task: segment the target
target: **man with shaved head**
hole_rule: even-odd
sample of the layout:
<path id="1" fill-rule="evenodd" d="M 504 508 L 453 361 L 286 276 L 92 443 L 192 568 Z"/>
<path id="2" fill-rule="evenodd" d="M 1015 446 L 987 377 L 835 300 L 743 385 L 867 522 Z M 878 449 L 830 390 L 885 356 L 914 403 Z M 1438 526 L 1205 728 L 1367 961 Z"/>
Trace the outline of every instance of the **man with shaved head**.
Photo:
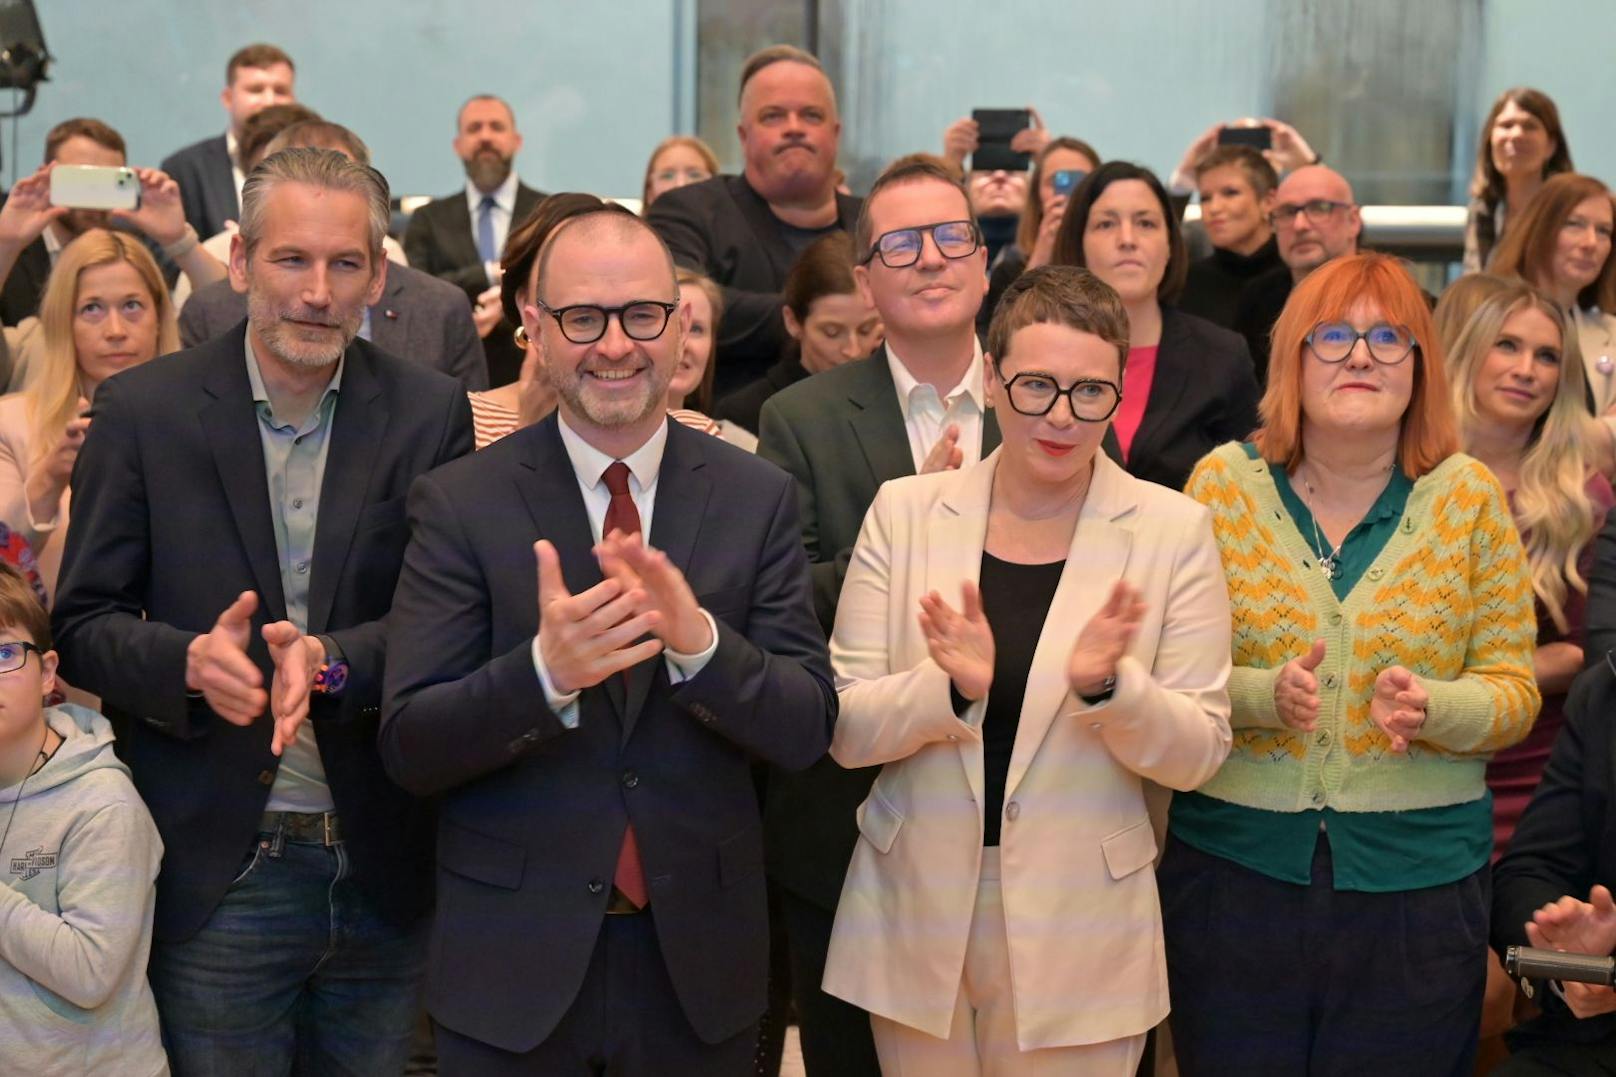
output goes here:
<path id="1" fill-rule="evenodd" d="M 677 262 L 711 277 L 723 287 L 726 299 L 718 343 L 715 389 L 721 395 L 753 382 L 778 359 L 786 340 L 780 291 L 797 256 L 816 239 L 837 230 L 852 232 L 861 200 L 837 193 L 837 159 L 840 125 L 833 88 L 815 56 L 791 46 L 775 45 L 753 54 L 744 66 L 740 84 L 738 133 L 745 163 L 742 175 L 721 175 L 664 193 L 649 209 L 647 219 L 669 245 Z"/>
<path id="2" fill-rule="evenodd" d="M 1295 284 L 1328 260 L 1356 253 L 1363 222 L 1350 185 L 1341 174 L 1323 165 L 1308 165 L 1289 173 L 1276 189 L 1270 218 L 1283 264 L 1253 278 L 1243 290 L 1235 317 L 1234 328 L 1245 335 L 1256 365 L 1259 384 L 1265 383 L 1271 331 Z"/>
<path id="3" fill-rule="evenodd" d="M 754 759 L 801 770 L 826 752 L 837 707 L 824 640 L 815 619 L 793 481 L 771 464 L 668 419 L 665 394 L 687 330 L 669 252 L 653 230 L 627 211 L 612 205 L 560 225 L 540 254 L 539 292 L 521 313 L 559 402 L 555 414 L 486 448 L 471 466 L 443 468 L 418 480 L 408 498 L 412 535 L 394 605 L 380 743 L 388 773 L 403 786 L 440 804 L 438 903 L 427 990 L 443 1075 L 589 1073 L 723 1076 L 749 1074 L 765 992 L 768 939 L 760 821 L 750 773 Z"/>

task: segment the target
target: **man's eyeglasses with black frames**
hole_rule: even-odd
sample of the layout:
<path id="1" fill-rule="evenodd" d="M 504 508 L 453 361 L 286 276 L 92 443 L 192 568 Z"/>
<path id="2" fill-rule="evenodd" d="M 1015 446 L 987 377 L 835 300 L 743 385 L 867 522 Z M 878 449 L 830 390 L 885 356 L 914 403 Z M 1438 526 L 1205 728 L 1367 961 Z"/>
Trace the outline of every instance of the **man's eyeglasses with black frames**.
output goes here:
<path id="1" fill-rule="evenodd" d="M 616 316 L 625 335 L 632 340 L 644 342 L 659 338 L 679 305 L 675 302 L 643 300 L 616 307 L 605 307 L 588 304 L 577 304 L 554 309 L 537 299 L 531 306 L 556 319 L 564 338 L 575 344 L 588 344 L 596 342 L 604 335 L 611 317 Z"/>
<path id="2" fill-rule="evenodd" d="M 947 259 L 957 259 L 969 256 L 979 248 L 979 238 L 975 226 L 968 220 L 937 223 L 889 231 L 878 237 L 860 264 L 867 265 L 878 256 L 885 267 L 897 269 L 913 265 L 921 258 L 925 236 L 930 234 L 939 252 Z"/>

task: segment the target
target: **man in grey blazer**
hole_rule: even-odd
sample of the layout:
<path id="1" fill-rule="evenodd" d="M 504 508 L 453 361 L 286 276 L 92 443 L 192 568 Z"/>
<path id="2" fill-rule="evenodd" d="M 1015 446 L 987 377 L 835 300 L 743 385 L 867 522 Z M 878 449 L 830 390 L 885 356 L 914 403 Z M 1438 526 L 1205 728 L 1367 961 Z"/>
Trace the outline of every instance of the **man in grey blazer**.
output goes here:
<path id="1" fill-rule="evenodd" d="M 888 479 L 974 463 L 999 445 L 999 429 L 983 398 L 983 358 L 973 327 L 987 287 L 985 250 L 966 189 L 940 166 L 926 161 L 899 161 L 879 177 L 862 206 L 854 237 L 855 279 L 882 316 L 887 342 L 871 356 L 799 381 L 769 399 L 761 411 L 759 453 L 798 479 L 799 501 L 817 614 L 828 635 L 852 548 L 879 486 Z M 770 771 L 765 815 L 767 868 L 782 894 L 805 1063 L 810 1076 L 879 1074 L 867 1013 L 820 990 L 833 918 L 857 835 L 854 816 L 880 768 L 843 770 L 827 755 L 806 772 Z"/>
<path id="2" fill-rule="evenodd" d="M 467 304 L 457 288 L 415 269 L 386 262 L 386 284 L 380 301 L 368 309 L 359 335 L 387 353 L 423 363 L 460 380 L 469 392 L 488 389 L 488 375 L 481 344 Z M 247 297 L 233 290 L 228 278 L 194 291 L 180 313 L 179 326 L 182 345 L 188 349 L 233 329 L 247 314 Z"/>

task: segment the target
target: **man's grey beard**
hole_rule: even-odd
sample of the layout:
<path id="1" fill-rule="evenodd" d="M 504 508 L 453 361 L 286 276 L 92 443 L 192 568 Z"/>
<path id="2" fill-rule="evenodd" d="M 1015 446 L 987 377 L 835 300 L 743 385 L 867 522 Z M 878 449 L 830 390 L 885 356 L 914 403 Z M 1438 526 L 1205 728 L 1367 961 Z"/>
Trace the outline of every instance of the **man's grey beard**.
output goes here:
<path id="1" fill-rule="evenodd" d="M 283 321 L 283 312 L 277 309 L 268 298 L 249 290 L 248 298 L 249 322 L 261 341 L 277 359 L 290 365 L 311 369 L 327 367 L 337 362 L 358 334 L 363 322 L 364 310 L 360 309 L 357 315 L 346 319 L 340 319 L 341 345 L 332 349 L 298 340 Z"/>
<path id="2" fill-rule="evenodd" d="M 503 184 L 509 176 L 512 170 L 514 158 L 485 154 L 479 152 L 463 162 L 466 175 L 478 189 L 485 192 L 494 190 Z"/>

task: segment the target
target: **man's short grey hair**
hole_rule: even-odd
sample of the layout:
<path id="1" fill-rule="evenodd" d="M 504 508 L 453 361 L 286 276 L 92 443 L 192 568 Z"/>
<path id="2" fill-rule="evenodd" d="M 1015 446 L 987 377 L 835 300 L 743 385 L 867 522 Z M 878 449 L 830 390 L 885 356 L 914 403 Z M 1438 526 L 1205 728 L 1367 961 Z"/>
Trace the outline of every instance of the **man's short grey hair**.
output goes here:
<path id="1" fill-rule="evenodd" d="M 327 149 L 301 147 L 282 150 L 265 157 L 247 177 L 242 193 L 242 212 L 239 227 L 249 258 L 262 236 L 264 206 L 271 192 L 282 183 L 298 183 L 322 189 L 355 193 L 366 199 L 369 213 L 369 249 L 373 259 L 380 259 L 391 216 L 389 186 L 384 176 L 374 168 L 356 163 L 339 152 Z"/>

